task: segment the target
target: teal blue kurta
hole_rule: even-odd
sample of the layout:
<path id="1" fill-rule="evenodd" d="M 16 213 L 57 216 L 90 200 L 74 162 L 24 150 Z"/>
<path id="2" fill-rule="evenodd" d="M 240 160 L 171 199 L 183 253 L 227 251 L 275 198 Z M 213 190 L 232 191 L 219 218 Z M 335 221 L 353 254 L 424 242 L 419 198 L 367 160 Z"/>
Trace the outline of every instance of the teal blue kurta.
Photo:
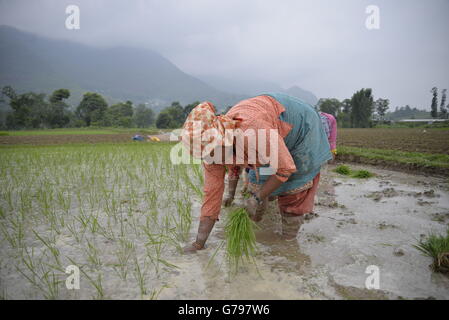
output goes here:
<path id="1" fill-rule="evenodd" d="M 301 100 L 283 93 L 269 93 L 264 95 L 270 96 L 276 100 L 285 107 L 286 111 L 279 116 L 280 120 L 284 121 L 292 125 L 292 129 L 284 139 L 286 145 L 291 154 L 296 166 L 297 171 L 290 176 L 288 180 L 272 193 L 272 196 L 277 196 L 288 191 L 298 188 L 302 186 L 313 179 L 320 171 L 321 166 L 327 161 L 332 159 L 329 143 L 318 113 L 312 106 Z M 254 170 L 250 170 L 249 175 L 249 183 L 262 184 L 269 178 L 269 175 L 263 175 L 259 170 L 259 182 L 256 181 L 256 175 Z"/>

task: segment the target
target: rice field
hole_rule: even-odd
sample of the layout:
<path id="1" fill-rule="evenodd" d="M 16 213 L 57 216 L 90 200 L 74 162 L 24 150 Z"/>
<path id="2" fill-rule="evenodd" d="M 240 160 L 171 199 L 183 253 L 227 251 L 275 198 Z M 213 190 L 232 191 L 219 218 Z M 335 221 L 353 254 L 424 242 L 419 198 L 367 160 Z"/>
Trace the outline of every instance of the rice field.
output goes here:
<path id="1" fill-rule="evenodd" d="M 446 178 L 413 175 L 351 164 L 348 172 L 372 172 L 372 178 L 360 179 L 334 172 L 335 165 L 322 172 L 314 215 L 303 225 L 296 242 L 279 241 L 280 218 L 276 201 L 270 202 L 265 218 L 245 238 L 247 245 L 243 248 L 230 241 L 232 232 L 228 223 L 237 209 L 243 206 L 245 198 L 239 191 L 231 208 L 224 210 L 207 243 L 207 249 L 192 255 L 183 255 L 180 248 L 194 240 L 201 207 L 203 173 L 200 164 L 173 164 L 169 155 L 174 144 L 162 142 L 154 143 L 123 142 L 115 143 L 0 146 L 0 298 L 5 299 L 322 299 L 423 298 L 432 297 L 447 299 L 449 282 L 428 268 L 431 260 L 412 247 L 418 234 L 447 230 L 449 201 Z M 365 289 L 366 269 L 370 265 L 378 265 L 382 271 L 382 289 L 375 292 Z M 238 253 L 235 257 L 244 259 L 230 259 L 229 252 Z"/>
<path id="2" fill-rule="evenodd" d="M 155 299 L 165 286 L 164 276 L 179 267 L 169 261 L 191 237 L 192 207 L 198 207 L 201 198 L 202 172 L 199 165 L 173 165 L 169 157 L 171 145 L 162 143 L 156 144 L 126 144 L 69 145 L 36 147 L 5 147 L 0 150 L 0 269 L 1 297 L 9 299 Z M 78 266 L 83 290 L 66 290 L 66 282 L 72 270 L 70 266 Z"/>

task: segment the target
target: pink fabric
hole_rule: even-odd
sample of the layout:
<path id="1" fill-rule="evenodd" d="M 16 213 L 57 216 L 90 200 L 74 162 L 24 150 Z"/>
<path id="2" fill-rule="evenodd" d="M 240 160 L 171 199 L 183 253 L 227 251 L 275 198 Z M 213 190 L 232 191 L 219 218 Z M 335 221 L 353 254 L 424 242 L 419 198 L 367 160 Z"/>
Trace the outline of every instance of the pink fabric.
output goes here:
<path id="1" fill-rule="evenodd" d="M 328 120 L 330 132 L 329 141 L 330 146 L 331 150 L 335 150 L 336 149 L 337 133 L 337 125 L 335 117 L 332 115 L 327 113 L 321 112 Z"/>
<path id="2" fill-rule="evenodd" d="M 272 97 L 264 96 L 258 96 L 240 102 L 230 109 L 226 115 L 233 119 L 241 121 L 238 127 L 244 131 L 248 129 L 266 129 L 269 136 L 269 129 L 277 129 L 278 135 L 278 168 L 277 172 L 283 176 L 275 175 L 280 181 L 285 182 L 291 174 L 297 170 L 292 157 L 283 139 L 288 134 L 291 129 L 291 125 L 279 119 L 279 115 L 286 109 Z M 224 189 L 225 165 L 215 164 L 204 164 L 205 179 L 203 204 L 201 210 L 201 219 L 207 216 L 218 220 Z M 243 150 L 245 157 L 245 164 L 239 166 L 244 167 L 253 166 L 246 163 L 247 159 L 248 150 Z M 228 165 L 228 170 L 230 173 L 235 165 Z M 267 139 L 267 150 L 269 150 L 269 139 Z"/>

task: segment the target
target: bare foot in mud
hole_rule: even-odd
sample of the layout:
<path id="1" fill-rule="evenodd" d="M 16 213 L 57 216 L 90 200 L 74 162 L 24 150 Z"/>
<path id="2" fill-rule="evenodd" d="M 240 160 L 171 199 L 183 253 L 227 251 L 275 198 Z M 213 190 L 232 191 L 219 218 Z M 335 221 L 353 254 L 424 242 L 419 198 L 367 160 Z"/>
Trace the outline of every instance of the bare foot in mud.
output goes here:
<path id="1" fill-rule="evenodd" d="M 195 243 L 193 243 L 186 246 L 182 249 L 183 254 L 187 254 L 196 253 L 197 251 L 205 249 L 205 245 L 204 247 L 198 247 L 200 246 Z"/>

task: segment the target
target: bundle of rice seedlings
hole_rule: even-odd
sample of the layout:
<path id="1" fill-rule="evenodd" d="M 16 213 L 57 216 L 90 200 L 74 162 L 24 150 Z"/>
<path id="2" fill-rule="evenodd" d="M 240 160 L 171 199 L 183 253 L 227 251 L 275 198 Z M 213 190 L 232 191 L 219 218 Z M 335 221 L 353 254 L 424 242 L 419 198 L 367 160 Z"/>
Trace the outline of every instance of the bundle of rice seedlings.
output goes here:
<path id="1" fill-rule="evenodd" d="M 444 273 L 449 273 L 449 230 L 448 228 L 446 236 L 437 235 L 433 234 L 429 235 L 427 239 L 419 241 L 417 245 L 414 245 L 415 248 L 420 251 L 425 255 L 432 258 L 433 260 L 431 267 L 434 271 Z"/>
<path id="2" fill-rule="evenodd" d="M 345 165 L 339 165 L 339 167 L 338 165 L 334 171 L 340 174 L 345 175 L 350 175 L 351 171 L 349 167 Z"/>
<path id="3" fill-rule="evenodd" d="M 255 263 L 254 256 L 256 252 L 256 240 L 254 230 L 256 226 L 254 222 L 250 219 L 246 209 L 240 208 L 228 213 L 227 219 L 225 227 L 226 243 L 226 253 L 229 263 L 230 269 L 237 272 L 240 261 L 244 262 L 246 260 Z"/>
<path id="4" fill-rule="evenodd" d="M 374 176 L 374 174 L 366 170 L 358 170 L 360 171 L 356 171 L 352 176 L 356 178 L 364 179 L 365 178 L 369 178 Z"/>

